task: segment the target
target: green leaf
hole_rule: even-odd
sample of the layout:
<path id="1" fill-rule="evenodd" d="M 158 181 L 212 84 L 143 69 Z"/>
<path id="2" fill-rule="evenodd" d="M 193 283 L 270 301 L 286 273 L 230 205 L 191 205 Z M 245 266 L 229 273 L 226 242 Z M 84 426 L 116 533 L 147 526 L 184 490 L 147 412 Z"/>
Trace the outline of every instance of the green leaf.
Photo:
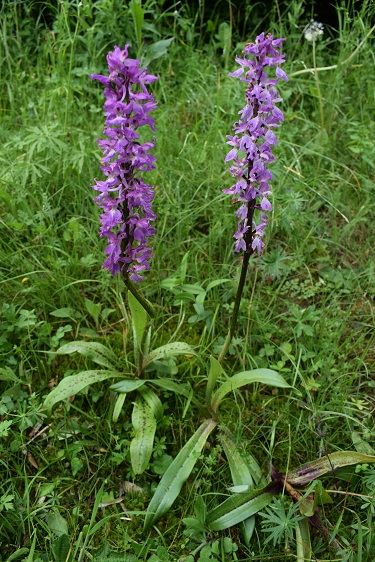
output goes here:
<path id="1" fill-rule="evenodd" d="M 9 367 L 4 367 L 6 368 L 0 368 L 0 381 L 11 381 L 15 383 L 24 384 L 24 382 L 18 377 L 14 374 L 13 370 Z"/>
<path id="2" fill-rule="evenodd" d="M 92 301 L 89 299 L 85 298 L 85 305 L 86 309 L 91 316 L 94 320 L 96 325 L 98 325 L 99 317 L 99 315 L 101 311 L 102 306 L 100 303 L 96 304 Z"/>
<path id="3" fill-rule="evenodd" d="M 371 455 L 367 455 L 351 451 L 346 451 L 342 452 L 336 452 L 298 467 L 287 474 L 287 482 L 291 484 L 292 486 L 305 484 L 327 473 L 343 467 L 358 464 L 375 463 L 375 456 Z"/>
<path id="4" fill-rule="evenodd" d="M 206 292 L 207 292 L 216 286 L 221 285 L 219 284 L 227 283 L 233 281 L 230 279 L 218 279 L 214 281 L 213 281 L 208 284 L 206 288 Z"/>
<path id="5" fill-rule="evenodd" d="M 75 342 L 70 342 L 60 347 L 56 353 L 60 355 L 65 355 L 77 352 L 82 355 L 88 358 L 94 362 L 102 366 L 107 367 L 110 369 L 117 369 L 120 365 L 119 358 L 112 351 L 102 344 L 96 342 L 74 341 Z"/>
<path id="6" fill-rule="evenodd" d="M 69 318 L 75 321 L 74 316 L 76 313 L 74 309 L 66 307 L 64 308 L 57 309 L 49 313 L 51 314 L 49 315 L 59 318 Z"/>
<path id="7" fill-rule="evenodd" d="M 23 547 L 14 552 L 7 558 L 5 562 L 12 562 L 20 557 L 25 555 L 29 552 L 29 548 L 25 547 Z"/>
<path id="8" fill-rule="evenodd" d="M 181 450 L 166 471 L 159 484 L 149 505 L 146 516 L 144 526 L 145 530 L 149 529 L 157 520 L 169 510 L 180 492 L 182 486 L 189 476 L 198 458 L 209 435 L 218 423 L 215 420 L 209 419 L 204 421 L 198 429 Z"/>
<path id="9" fill-rule="evenodd" d="M 251 539 L 255 529 L 255 515 L 253 515 L 245 519 L 242 523 L 242 530 L 244 538 L 245 543 L 248 547 Z"/>
<path id="10" fill-rule="evenodd" d="M 139 48 L 141 44 L 142 34 L 142 30 L 144 19 L 144 11 L 140 5 L 136 0 L 131 0 L 129 3 L 129 7 L 131 11 L 133 18 L 135 31 L 137 40 L 138 48 Z"/>
<path id="11" fill-rule="evenodd" d="M 4 421 L 0 421 L 0 439 L 7 437 L 9 433 L 9 429 L 14 422 L 14 420 L 2 420 Z"/>
<path id="12" fill-rule="evenodd" d="M 69 553 L 70 547 L 70 537 L 66 534 L 61 534 L 52 544 L 52 551 L 54 558 L 55 562 L 66 562 Z"/>
<path id="13" fill-rule="evenodd" d="M 175 392 L 173 393 L 180 394 L 189 399 L 191 398 L 191 388 L 189 384 L 184 384 L 176 383 L 169 379 L 157 379 L 153 380 L 148 381 L 165 390 Z"/>
<path id="14" fill-rule="evenodd" d="M 161 57 L 167 53 L 168 48 L 174 39 L 174 37 L 158 41 L 148 46 L 147 47 L 145 55 L 142 62 L 142 66 L 147 66 L 151 61 Z"/>
<path id="15" fill-rule="evenodd" d="M 241 494 L 237 494 L 230 497 L 208 514 L 206 522 L 207 526 L 213 531 L 220 531 L 237 524 L 247 519 L 271 503 L 273 497 L 279 489 L 278 483 L 272 482 L 264 488 Z"/>
<path id="16" fill-rule="evenodd" d="M 219 437 L 219 440 L 222 446 L 228 461 L 232 479 L 234 486 L 246 485 L 253 486 L 254 484 L 251 474 L 248 467 L 246 463 L 240 454 L 236 446 L 232 440 L 226 435 L 222 433 Z"/>
<path id="17" fill-rule="evenodd" d="M 49 393 L 44 402 L 44 406 L 50 415 L 53 405 L 62 400 L 67 399 L 76 394 L 86 387 L 92 384 L 115 377 L 124 376 L 116 371 L 96 370 L 85 371 L 78 374 L 66 377 Z"/>
<path id="18" fill-rule="evenodd" d="M 375 451 L 368 442 L 363 440 L 359 433 L 355 431 L 353 431 L 351 436 L 353 444 L 357 452 L 360 453 L 370 455 L 375 455 Z"/>
<path id="19" fill-rule="evenodd" d="M 296 538 L 296 546 L 297 562 L 311 562 L 312 553 L 309 524 L 307 519 L 306 518 L 298 520 L 297 525 L 295 530 Z"/>
<path id="20" fill-rule="evenodd" d="M 131 392 L 137 389 L 145 384 L 146 380 L 134 379 L 130 380 L 123 380 L 117 383 L 111 384 L 110 389 L 119 393 L 126 393 Z"/>
<path id="21" fill-rule="evenodd" d="M 142 474 L 147 468 L 152 454 L 154 439 L 156 428 L 156 420 L 152 410 L 148 403 L 140 397 L 138 397 L 134 405 L 132 416 L 132 422 L 135 434 L 130 444 L 130 452 L 132 468 L 135 474 Z"/>
<path id="22" fill-rule="evenodd" d="M 48 514 L 46 518 L 46 522 L 50 530 L 54 533 L 59 536 L 64 534 L 68 535 L 68 525 L 66 519 L 60 515 L 59 511 L 55 507 L 53 513 Z"/>
<path id="23" fill-rule="evenodd" d="M 151 363 L 156 360 L 160 360 L 166 357 L 172 356 L 185 355 L 197 355 L 196 351 L 189 345 L 184 342 L 173 342 L 160 347 L 152 351 L 146 356 L 144 357 L 143 364 L 143 369 L 147 367 Z"/>
<path id="24" fill-rule="evenodd" d="M 212 356 L 210 356 L 210 369 L 208 375 L 206 390 L 206 405 L 210 406 L 213 390 L 216 384 L 217 378 L 224 372 L 222 367 L 220 363 Z"/>
<path id="25" fill-rule="evenodd" d="M 314 498 L 310 496 L 309 496 L 299 502 L 299 509 L 302 515 L 306 517 L 312 517 L 314 514 Z"/>
<path id="26" fill-rule="evenodd" d="M 216 414 L 218 407 L 225 396 L 229 393 L 236 389 L 256 382 L 282 388 L 289 388 L 290 386 L 281 375 L 274 371 L 269 369 L 262 368 L 260 369 L 256 369 L 239 373 L 233 376 L 224 383 L 218 389 L 213 396 L 212 401 L 212 409 Z"/>
<path id="27" fill-rule="evenodd" d="M 224 452 L 228 460 L 229 465 L 234 486 L 248 485 L 252 489 L 254 482 L 247 464 L 239 452 L 235 444 L 226 434 L 222 433 L 219 437 L 220 443 L 222 444 Z M 248 545 L 249 543 L 255 527 L 255 518 L 254 515 L 243 521 L 243 532 L 246 544 Z"/>
<path id="28" fill-rule="evenodd" d="M 157 421 L 159 421 L 163 416 L 164 411 L 163 406 L 159 398 L 153 390 L 143 385 L 139 390 L 140 393 L 151 409 Z"/>
<path id="29" fill-rule="evenodd" d="M 117 397 L 112 416 L 112 420 L 115 424 L 117 422 L 126 397 L 126 393 L 121 393 Z"/>
<path id="30" fill-rule="evenodd" d="M 75 475 L 82 469 L 84 465 L 82 460 L 78 457 L 73 457 L 71 461 L 71 467 L 73 476 L 77 476 Z"/>
<path id="31" fill-rule="evenodd" d="M 132 325 L 133 329 L 134 344 L 137 354 L 142 352 L 141 345 L 142 347 L 143 338 L 147 322 L 147 313 L 143 307 L 135 297 L 129 290 L 128 292 L 128 301 L 131 312 Z"/>

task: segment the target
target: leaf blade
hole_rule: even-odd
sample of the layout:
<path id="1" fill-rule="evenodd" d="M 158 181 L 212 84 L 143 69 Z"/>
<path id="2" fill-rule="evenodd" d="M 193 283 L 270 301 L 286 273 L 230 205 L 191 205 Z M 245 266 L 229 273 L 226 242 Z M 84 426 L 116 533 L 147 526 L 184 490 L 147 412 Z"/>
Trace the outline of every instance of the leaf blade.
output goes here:
<path id="1" fill-rule="evenodd" d="M 117 369 L 119 366 L 119 359 L 112 351 L 102 344 L 96 342 L 74 341 L 63 345 L 56 352 L 57 354 L 62 355 L 71 354 L 76 352 L 90 359 L 94 362 L 110 369 Z"/>
<path id="2" fill-rule="evenodd" d="M 93 370 L 91 371 L 85 371 L 78 374 L 66 377 L 48 394 L 44 401 L 44 406 L 49 414 L 50 414 L 54 405 L 61 400 L 67 399 L 76 394 L 88 386 L 105 380 L 109 378 L 122 376 L 122 374 L 116 371 Z"/>
<path id="3" fill-rule="evenodd" d="M 342 452 L 336 452 L 329 455 L 305 464 L 289 472 L 286 479 L 291 485 L 296 485 L 309 483 L 310 481 L 320 477 L 328 472 L 332 472 L 336 469 L 356 464 L 367 464 L 375 463 L 375 456 L 363 454 L 353 451 L 346 451 Z"/>
<path id="4" fill-rule="evenodd" d="M 204 421 L 198 429 L 180 451 L 166 471 L 161 480 L 149 504 L 144 525 L 145 530 L 149 529 L 159 518 L 167 512 L 177 497 L 184 483 L 189 476 L 208 437 L 211 432 L 218 423 L 213 419 L 209 419 Z"/>
<path id="5" fill-rule="evenodd" d="M 222 384 L 212 397 L 212 408 L 214 412 L 217 412 L 218 407 L 225 396 L 234 390 L 239 388 L 256 382 L 282 388 L 290 388 L 290 386 L 280 374 L 270 369 L 261 368 L 238 373 Z"/>
<path id="6" fill-rule="evenodd" d="M 156 360 L 159 360 L 169 356 L 188 355 L 197 355 L 196 351 L 188 344 L 184 342 L 174 342 L 162 346 L 150 352 L 143 360 L 143 369 L 147 367 L 151 363 Z"/>
<path id="7" fill-rule="evenodd" d="M 272 500 L 278 488 L 277 483 L 272 482 L 264 488 L 241 494 L 237 494 L 228 498 L 208 514 L 206 522 L 209 528 L 213 531 L 219 531 L 228 528 L 248 519 L 269 504 Z"/>
<path id="8" fill-rule="evenodd" d="M 142 353 L 141 345 L 142 347 L 143 338 L 147 323 L 147 313 L 144 308 L 141 304 L 129 290 L 128 293 L 128 301 L 131 313 L 131 318 L 133 331 L 134 343 L 136 351 L 136 354 Z"/>
<path id="9" fill-rule="evenodd" d="M 156 420 L 152 410 L 148 403 L 143 398 L 138 397 L 134 405 L 132 416 L 132 422 L 135 434 L 130 444 L 130 453 L 132 468 L 135 474 L 142 474 L 149 465 L 149 462 L 152 454 L 154 439 L 156 428 Z"/>

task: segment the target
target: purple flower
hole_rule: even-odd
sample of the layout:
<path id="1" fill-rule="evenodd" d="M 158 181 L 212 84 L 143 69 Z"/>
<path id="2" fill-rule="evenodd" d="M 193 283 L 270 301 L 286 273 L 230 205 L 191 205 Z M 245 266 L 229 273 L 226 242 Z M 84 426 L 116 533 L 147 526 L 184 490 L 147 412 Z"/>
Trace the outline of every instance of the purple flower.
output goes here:
<path id="1" fill-rule="evenodd" d="M 234 184 L 222 192 L 233 195 L 233 200 L 241 205 L 235 216 L 239 219 L 237 233 L 233 236 L 236 240 L 235 247 L 236 252 L 243 250 L 250 254 L 256 250 L 260 253 L 264 245 L 262 238 L 267 222 L 265 211 L 273 211 L 269 198 L 271 193 L 269 183 L 273 177 L 267 166 L 276 159 L 272 153 L 272 147 L 278 142 L 272 129 L 279 126 L 284 119 L 283 114 L 275 104 L 282 101 L 275 87 L 279 79 L 287 81 L 287 76 L 279 65 L 284 62 L 285 56 L 280 54 L 279 50 L 284 39 L 273 39 L 272 35 L 265 36 L 263 32 L 256 39 L 255 43 L 248 44 L 243 51 L 244 58 L 235 58 L 241 67 L 228 75 L 239 79 L 247 84 L 245 107 L 239 112 L 240 118 L 234 125 L 235 136 L 227 136 L 231 149 L 224 160 L 233 162 L 229 170 L 235 180 Z M 269 78 L 263 69 L 268 66 L 276 66 L 276 78 Z M 259 225 L 254 220 L 254 215 L 257 210 L 262 213 Z"/>
<path id="2" fill-rule="evenodd" d="M 154 130 L 154 121 L 149 114 L 157 105 L 152 94 L 148 93 L 146 86 L 158 78 L 147 73 L 147 69 L 139 68 L 140 60 L 128 59 L 128 44 L 123 50 L 116 46 L 107 56 L 109 76 L 97 75 L 89 75 L 93 80 L 97 80 L 105 86 L 104 94 L 106 99 L 104 106 L 106 119 L 103 133 L 109 138 L 97 141 L 103 152 L 101 169 L 106 177 L 105 181 L 96 180 L 92 187 L 99 193 L 94 199 L 102 210 L 100 236 L 108 238 L 108 244 L 104 251 L 107 256 L 102 267 L 108 269 L 114 275 L 120 272 L 132 280 L 139 282 L 142 278 L 142 273 L 150 268 L 149 261 L 152 257 L 152 248 L 148 246 L 148 239 L 153 236 L 155 230 L 150 223 L 156 219 L 151 206 L 154 195 L 153 187 L 144 182 L 142 173 L 154 169 L 155 157 L 148 152 L 154 146 L 154 142 L 141 143 L 137 129 L 143 125 L 148 125 Z"/>

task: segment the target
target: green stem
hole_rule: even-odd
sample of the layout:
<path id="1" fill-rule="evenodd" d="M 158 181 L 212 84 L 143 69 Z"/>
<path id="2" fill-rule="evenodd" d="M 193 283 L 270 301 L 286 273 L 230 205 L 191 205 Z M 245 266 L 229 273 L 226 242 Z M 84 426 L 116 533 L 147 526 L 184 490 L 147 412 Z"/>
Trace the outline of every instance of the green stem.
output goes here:
<path id="1" fill-rule="evenodd" d="M 317 91 L 318 92 L 319 102 L 320 115 L 321 123 L 321 135 L 323 134 L 324 124 L 324 112 L 322 98 L 320 87 L 318 74 L 316 62 L 316 57 L 315 40 L 313 40 L 313 56 L 314 72 Z"/>
<path id="2" fill-rule="evenodd" d="M 240 278 L 235 299 L 233 312 L 230 325 L 226 339 L 223 347 L 220 353 L 218 358 L 218 362 L 221 363 L 225 357 L 228 350 L 235 330 L 237 325 L 238 315 L 240 305 L 245 282 L 247 273 L 247 270 L 250 258 L 253 252 L 252 248 L 250 246 L 250 250 L 244 253 L 244 255 L 241 272 Z"/>
<path id="3" fill-rule="evenodd" d="M 133 295 L 142 306 L 152 319 L 153 318 L 155 317 L 155 310 L 152 304 L 144 297 L 141 294 L 135 286 L 129 279 L 126 274 L 122 274 L 122 278 L 127 288 Z"/>

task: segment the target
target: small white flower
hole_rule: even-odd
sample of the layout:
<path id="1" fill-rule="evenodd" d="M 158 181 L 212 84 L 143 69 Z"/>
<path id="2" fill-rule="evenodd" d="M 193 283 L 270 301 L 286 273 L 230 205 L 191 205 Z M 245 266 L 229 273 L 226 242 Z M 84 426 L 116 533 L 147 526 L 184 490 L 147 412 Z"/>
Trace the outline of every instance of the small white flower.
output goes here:
<path id="1" fill-rule="evenodd" d="M 307 41 L 315 41 L 318 37 L 324 33 L 324 28 L 323 24 L 312 19 L 309 24 L 305 27 L 304 32 L 304 36 Z"/>

